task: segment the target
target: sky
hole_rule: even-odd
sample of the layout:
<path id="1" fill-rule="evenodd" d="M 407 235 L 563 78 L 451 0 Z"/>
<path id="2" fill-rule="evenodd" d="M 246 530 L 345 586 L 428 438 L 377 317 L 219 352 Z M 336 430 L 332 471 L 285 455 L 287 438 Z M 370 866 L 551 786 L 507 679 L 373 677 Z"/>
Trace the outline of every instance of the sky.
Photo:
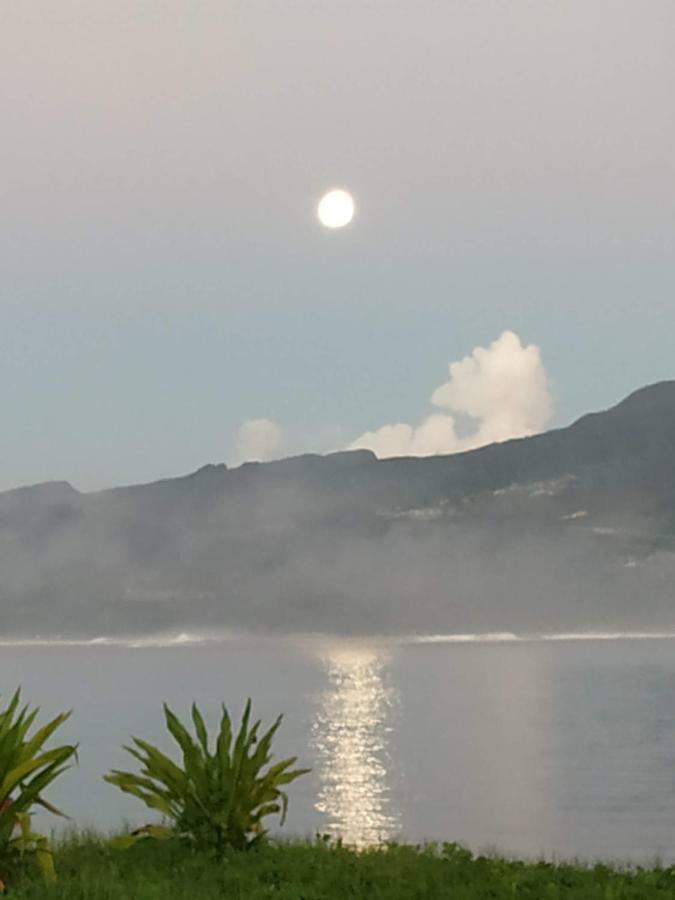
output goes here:
<path id="1" fill-rule="evenodd" d="M 670 0 L 267 0 L 5 0 L 0 7 L 0 305 L 0 489 L 57 478 L 86 490 L 183 474 L 205 463 L 379 444 L 379 452 L 448 452 L 486 440 L 567 424 L 585 412 L 608 407 L 639 386 L 675 376 L 675 7 Z M 316 220 L 316 203 L 327 189 L 338 186 L 352 191 L 358 212 L 346 229 L 323 229 Z M 515 401 L 523 383 L 512 372 L 530 372 L 536 384 L 527 408 Z M 512 368 L 490 366 L 509 349 Z"/>

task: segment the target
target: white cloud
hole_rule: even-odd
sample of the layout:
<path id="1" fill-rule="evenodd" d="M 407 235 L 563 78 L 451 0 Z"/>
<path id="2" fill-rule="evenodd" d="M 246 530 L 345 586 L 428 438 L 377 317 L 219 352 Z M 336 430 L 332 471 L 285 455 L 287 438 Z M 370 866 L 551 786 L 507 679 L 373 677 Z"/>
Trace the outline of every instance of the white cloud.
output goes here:
<path id="1" fill-rule="evenodd" d="M 263 418 L 247 420 L 241 425 L 237 435 L 235 455 L 237 462 L 254 461 L 266 461 L 279 456 L 284 446 L 284 436 L 280 426 L 268 419 Z"/>
<path id="2" fill-rule="evenodd" d="M 429 414 L 417 428 L 405 423 L 389 424 L 363 434 L 350 445 L 350 449 L 361 448 L 371 449 L 380 457 L 412 455 L 421 456 L 453 453 L 471 449 L 487 444 L 530 435 L 542 431 L 551 419 L 552 402 L 546 373 L 539 348 L 534 345 L 524 346 L 518 336 L 510 331 L 506 331 L 486 348 L 476 347 L 470 356 L 449 365 L 449 380 L 433 392 L 430 402 L 444 412 Z M 468 417 L 475 422 L 474 430 L 464 437 L 457 433 L 455 415 Z"/>

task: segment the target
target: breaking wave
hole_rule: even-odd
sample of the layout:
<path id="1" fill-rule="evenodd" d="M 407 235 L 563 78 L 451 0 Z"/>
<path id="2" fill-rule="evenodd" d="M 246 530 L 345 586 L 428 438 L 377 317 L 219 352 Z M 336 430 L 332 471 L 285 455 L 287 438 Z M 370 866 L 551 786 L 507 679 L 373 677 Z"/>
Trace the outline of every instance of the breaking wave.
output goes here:
<path id="1" fill-rule="evenodd" d="M 93 638 L 37 637 L 0 638 L 0 647 L 90 647 L 105 646 L 137 649 L 150 648 L 167 648 L 183 646 L 198 646 L 208 644 L 224 642 L 233 636 L 226 634 L 219 634 L 215 636 L 202 635 L 186 632 L 181 632 L 174 634 L 166 634 L 142 636 L 124 636 L 120 637 L 100 636 Z"/>
<path id="2" fill-rule="evenodd" d="M 675 632 L 610 631 L 604 632 L 566 632 L 532 633 L 495 632 L 456 633 L 398 636 L 373 636 L 349 637 L 319 633 L 309 634 L 275 634 L 273 640 L 306 643 L 311 645 L 317 642 L 362 642 L 393 645 L 418 644 L 481 644 L 566 642 L 675 640 Z M 212 634 L 185 632 L 145 635 L 123 636 L 99 636 L 91 638 L 71 638 L 62 636 L 46 637 L 0 637 L 0 648 L 56 648 L 60 647 L 85 648 L 104 647 L 134 649 L 167 649 L 180 647 L 195 648 L 224 644 L 239 640 L 269 640 L 273 635 L 254 634 L 249 632 L 220 631 Z"/>
<path id="3" fill-rule="evenodd" d="M 670 640 L 675 639 L 675 632 L 620 632 L 557 632 L 538 634 L 517 634 L 509 632 L 497 633 L 449 634 L 420 635 L 409 640 L 414 643 L 495 643 L 518 642 L 550 642 L 595 641 L 646 640 Z"/>

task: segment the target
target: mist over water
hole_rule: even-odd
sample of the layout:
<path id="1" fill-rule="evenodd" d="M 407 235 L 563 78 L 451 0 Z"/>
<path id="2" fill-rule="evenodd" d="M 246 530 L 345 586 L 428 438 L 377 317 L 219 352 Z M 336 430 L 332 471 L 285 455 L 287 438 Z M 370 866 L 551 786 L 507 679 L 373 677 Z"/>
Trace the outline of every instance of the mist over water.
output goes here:
<path id="1" fill-rule="evenodd" d="M 128 768 L 131 762 L 120 747 L 133 733 L 174 752 L 164 733 L 160 702 L 166 700 L 182 715 L 196 698 L 214 726 L 223 700 L 237 718 L 248 695 L 254 699 L 254 711 L 266 722 L 285 712 L 276 750 L 279 757 L 296 754 L 313 772 L 293 785 L 285 835 L 334 834 L 360 846 L 385 839 L 458 840 L 477 850 L 491 847 L 517 854 L 647 861 L 659 854 L 675 860 L 671 847 L 675 824 L 675 658 L 672 638 L 602 636 L 545 640 L 518 639 L 505 635 L 476 635 L 427 640 L 245 637 L 196 642 L 195 637 L 175 635 L 161 643 L 91 643 L 3 647 L 0 662 L 3 695 L 20 683 L 26 698 L 41 705 L 46 715 L 72 706 L 76 710 L 63 735 L 80 742 L 80 764 L 57 784 L 50 798 L 70 814 L 75 825 L 115 829 L 124 821 L 140 826 L 153 818 L 147 810 L 100 779 L 111 768 Z M 39 823 L 44 829 L 60 825 L 45 816 Z"/>
<path id="2" fill-rule="evenodd" d="M 567 428 L 447 456 L 376 459 L 368 450 L 305 456 L 232 468 L 210 464 L 184 477 L 85 495 L 66 484 L 47 484 L 0 494 L 1 637 L 8 638 L 115 639 L 187 636 L 187 642 L 245 631 L 347 635 L 455 635 L 646 634 L 675 632 L 672 585 L 675 574 L 673 447 L 675 440 L 675 383 L 665 382 L 636 392 L 608 411 L 587 416 Z"/>

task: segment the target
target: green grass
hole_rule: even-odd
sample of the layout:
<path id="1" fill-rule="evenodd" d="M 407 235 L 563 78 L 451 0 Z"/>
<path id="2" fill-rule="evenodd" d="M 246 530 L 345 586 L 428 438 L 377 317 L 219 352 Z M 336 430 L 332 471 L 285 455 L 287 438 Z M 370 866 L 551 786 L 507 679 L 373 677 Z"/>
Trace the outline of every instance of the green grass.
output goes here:
<path id="1" fill-rule="evenodd" d="M 49 886 L 29 873 L 14 873 L 9 897 L 24 900 L 213 900 L 220 898 L 234 900 L 344 900 L 351 897 L 366 900 L 427 900 L 446 897 L 455 900 L 482 900 L 502 898 L 605 900 L 636 900 L 675 897 L 675 868 L 619 870 L 603 866 L 590 867 L 509 861 L 493 858 L 474 857 L 453 845 L 420 847 L 396 845 L 360 852 L 325 843 L 296 842 L 264 846 L 249 852 L 231 852 L 221 863 L 172 843 L 149 842 L 126 851 L 112 850 L 104 838 L 86 835 L 70 838 L 55 847 L 59 882 Z"/>

